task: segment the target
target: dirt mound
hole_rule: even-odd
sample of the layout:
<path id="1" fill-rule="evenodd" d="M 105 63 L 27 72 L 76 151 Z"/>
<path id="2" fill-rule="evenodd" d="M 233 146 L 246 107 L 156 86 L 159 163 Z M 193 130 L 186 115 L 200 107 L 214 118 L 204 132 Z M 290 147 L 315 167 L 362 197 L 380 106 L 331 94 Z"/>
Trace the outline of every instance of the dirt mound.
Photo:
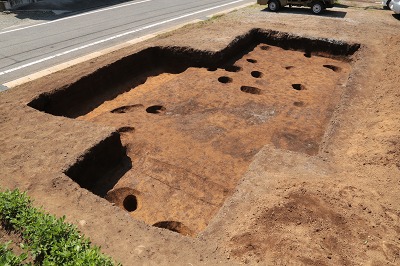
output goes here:
<path id="1" fill-rule="evenodd" d="M 231 255 L 240 258 L 244 261 L 256 260 L 260 262 L 265 261 L 275 264 L 285 264 L 291 261 L 298 261 L 305 265 L 353 265 L 366 260 L 374 253 L 380 253 L 385 254 L 385 259 L 394 263 L 396 259 L 400 254 L 400 247 L 392 242 L 381 242 L 383 235 L 400 234 L 400 225 L 393 228 L 390 224 L 394 221 L 390 212 L 376 204 L 365 203 L 373 199 L 356 187 L 348 186 L 331 189 L 322 186 L 317 190 L 308 190 L 315 185 L 303 184 L 301 189 L 293 189 L 284 197 L 280 203 L 267 209 L 261 210 L 252 220 L 251 226 L 246 233 L 239 234 L 231 238 Z M 383 262 L 375 261 L 375 266 Z M 384 217 L 379 216 L 384 213 Z"/>

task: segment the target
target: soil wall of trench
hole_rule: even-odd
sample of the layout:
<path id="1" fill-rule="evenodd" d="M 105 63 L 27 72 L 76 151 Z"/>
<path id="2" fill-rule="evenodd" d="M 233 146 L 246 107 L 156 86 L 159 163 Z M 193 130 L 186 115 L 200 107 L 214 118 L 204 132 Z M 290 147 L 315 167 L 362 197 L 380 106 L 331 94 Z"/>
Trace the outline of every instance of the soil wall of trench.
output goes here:
<path id="1" fill-rule="evenodd" d="M 69 85 L 40 95 L 31 101 L 28 106 L 49 114 L 71 118 L 76 118 L 86 115 L 107 101 L 110 101 L 140 85 L 144 84 L 150 78 L 165 73 L 177 74 L 185 72 L 189 68 L 206 68 L 210 71 L 220 68 L 231 71 L 237 61 L 261 44 L 271 45 L 286 50 L 300 51 L 307 57 L 316 56 L 330 58 L 341 61 L 348 62 L 353 54 L 360 48 L 360 44 L 343 42 L 327 39 L 311 39 L 277 31 L 254 29 L 243 35 L 236 37 L 227 47 L 217 52 L 196 50 L 184 47 L 151 47 L 125 57 L 111 64 L 105 66 Z M 135 211 L 141 204 L 138 200 L 140 193 L 134 188 L 121 187 L 111 191 L 118 183 L 132 168 L 132 154 L 127 153 L 127 149 L 120 135 L 135 128 L 123 127 L 82 155 L 72 167 L 64 173 L 84 188 L 99 196 L 104 197 L 129 212 Z M 224 199 L 232 193 L 224 190 L 232 190 L 240 176 L 233 177 L 232 188 L 223 189 L 221 200 L 212 203 L 217 206 L 207 214 L 206 221 L 200 225 L 192 226 L 196 229 L 190 229 L 179 221 L 159 220 L 150 222 L 152 213 L 142 214 L 144 220 L 155 226 L 167 229 L 187 235 L 192 235 L 204 228 L 203 224 L 207 222 L 223 203 Z M 242 92 L 253 94 L 260 94 L 260 90 L 250 86 L 242 86 Z M 293 84 L 293 89 L 299 91 L 305 89 L 302 84 Z M 223 83 L 230 82 L 229 78 L 221 77 L 218 82 Z M 258 78 L 262 73 L 253 70 L 252 76 Z M 331 65 L 323 65 L 336 72 L 336 67 Z M 290 139 L 294 137 L 289 134 L 283 134 L 285 139 Z M 112 113 L 125 113 L 117 108 Z M 295 102 L 295 106 L 303 106 L 303 102 Z"/>

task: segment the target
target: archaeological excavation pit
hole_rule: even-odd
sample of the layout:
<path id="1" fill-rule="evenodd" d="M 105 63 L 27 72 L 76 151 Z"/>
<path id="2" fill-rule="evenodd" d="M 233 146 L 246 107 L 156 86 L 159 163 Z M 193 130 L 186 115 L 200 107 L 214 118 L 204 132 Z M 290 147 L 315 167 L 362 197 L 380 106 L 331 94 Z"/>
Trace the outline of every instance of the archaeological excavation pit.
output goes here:
<path id="1" fill-rule="evenodd" d="M 127 212 L 134 218 L 153 226 L 193 236 L 205 229 L 210 221 L 233 191 L 257 152 L 265 145 L 311 155 L 317 154 L 322 139 L 335 108 L 341 99 L 351 68 L 349 57 L 357 51 L 360 45 L 320 39 L 310 39 L 278 32 L 257 29 L 237 38 L 223 50 L 217 52 L 203 51 L 177 47 L 152 47 L 126 57 L 54 92 L 40 95 L 28 105 L 50 114 L 77 119 L 115 128 L 116 132 L 93 148 L 65 173 L 83 187 L 106 199 Z"/>

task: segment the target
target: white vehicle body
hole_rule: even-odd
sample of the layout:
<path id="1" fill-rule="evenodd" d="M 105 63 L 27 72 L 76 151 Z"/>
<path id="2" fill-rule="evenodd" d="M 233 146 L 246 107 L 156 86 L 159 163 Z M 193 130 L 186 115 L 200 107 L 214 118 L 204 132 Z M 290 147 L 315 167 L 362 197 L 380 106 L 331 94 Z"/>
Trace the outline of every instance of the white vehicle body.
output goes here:
<path id="1" fill-rule="evenodd" d="M 390 9 L 393 10 L 396 14 L 400 14 L 400 0 L 391 0 L 389 4 Z"/>
<path id="2" fill-rule="evenodd" d="M 275 12 L 276 12 L 282 7 L 289 5 L 290 7 L 293 6 L 306 6 L 311 7 L 312 12 L 315 14 L 319 14 L 325 10 L 326 8 L 330 8 L 334 7 L 335 1 L 336 0 L 270 0 L 267 2 L 268 6 L 268 10 Z"/>

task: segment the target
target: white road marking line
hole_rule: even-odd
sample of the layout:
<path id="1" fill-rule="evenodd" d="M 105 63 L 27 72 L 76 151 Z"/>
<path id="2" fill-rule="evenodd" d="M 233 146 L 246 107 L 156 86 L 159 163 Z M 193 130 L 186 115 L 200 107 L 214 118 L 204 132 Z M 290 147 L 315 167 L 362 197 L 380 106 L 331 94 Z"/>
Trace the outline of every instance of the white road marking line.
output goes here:
<path id="1" fill-rule="evenodd" d="M 94 42 L 66 51 L 29 63 L 10 69 L 0 72 L 0 76 L 9 73 L 28 67 L 34 65 L 50 60 L 54 58 L 58 57 L 80 50 L 99 44 L 112 40 L 134 33 L 141 31 L 174 21 L 191 16 L 209 11 L 215 9 L 229 5 L 245 1 L 247 0 L 238 0 L 232 2 L 213 7 L 194 12 L 163 21 L 159 22 L 149 25 L 130 31 L 109 37 L 109 38 L 104 39 Z"/>
<path id="2" fill-rule="evenodd" d="M 163 29 L 154 33 L 148 34 L 111 47 L 76 58 L 66 62 L 61 63 L 57 65 L 47 68 L 26 76 L 8 82 L 3 84 L 3 86 L 8 87 L 4 90 L 15 87 L 20 85 L 43 77 L 76 65 L 89 60 L 101 57 L 112 52 L 117 51 L 122 49 L 158 36 L 158 35 L 182 28 L 182 27 L 190 24 L 194 24 L 203 21 L 199 19 L 196 19 L 189 22 L 187 22 L 165 29 Z"/>
<path id="3" fill-rule="evenodd" d="M 6 31 L 0 32 L 0 35 L 8 33 L 22 30 L 26 29 L 40 26 L 58 22 L 79 17 L 88 15 L 101 12 L 115 9 L 132 5 L 135 5 L 152 1 L 153 0 L 142 0 L 144 1 L 134 2 L 130 3 L 116 6 L 111 7 L 89 12 L 76 15 L 63 18 L 47 22 L 37 24 L 20 28 L 15 29 Z"/>

